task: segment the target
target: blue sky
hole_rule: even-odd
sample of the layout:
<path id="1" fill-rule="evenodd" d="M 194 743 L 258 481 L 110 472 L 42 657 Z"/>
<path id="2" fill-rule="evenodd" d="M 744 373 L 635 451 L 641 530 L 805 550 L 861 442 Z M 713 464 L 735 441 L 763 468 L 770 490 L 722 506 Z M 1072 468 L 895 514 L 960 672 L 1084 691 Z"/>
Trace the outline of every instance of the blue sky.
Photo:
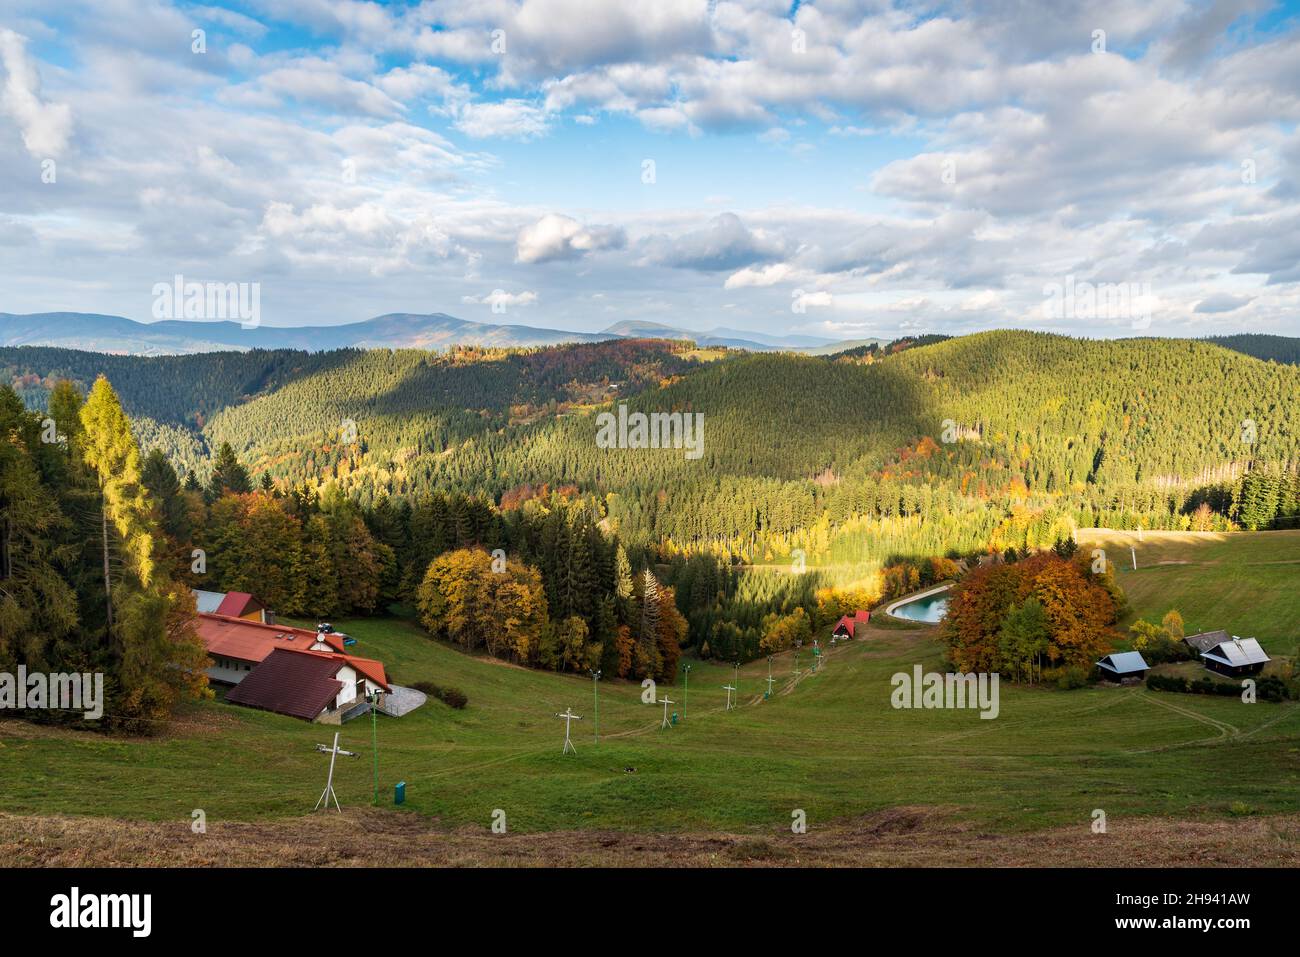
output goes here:
<path id="1" fill-rule="evenodd" d="M 173 279 L 260 283 L 263 321 L 272 325 L 351 322 L 387 312 L 445 312 L 465 318 L 593 331 L 623 319 L 851 338 L 1024 326 L 1094 336 L 1252 331 L 1297 335 L 1300 273 L 1300 63 L 1296 3 L 1222 2 L 894 4 L 870 0 L 772 1 L 497 0 L 382 4 L 329 0 L 197 4 L 146 0 L 69 0 L 58 5 L 0 0 L 0 312 L 79 310 L 150 319 L 152 286 Z M 1069 285 L 1122 287 L 1122 306 L 1045 310 L 1051 290 Z"/>

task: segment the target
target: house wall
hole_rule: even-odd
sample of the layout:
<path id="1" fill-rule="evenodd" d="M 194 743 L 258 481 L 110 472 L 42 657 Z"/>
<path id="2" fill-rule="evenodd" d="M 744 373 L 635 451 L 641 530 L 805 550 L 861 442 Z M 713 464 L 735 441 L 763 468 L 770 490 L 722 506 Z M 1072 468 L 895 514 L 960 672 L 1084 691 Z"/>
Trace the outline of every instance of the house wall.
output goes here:
<path id="1" fill-rule="evenodd" d="M 208 668 L 206 672 L 210 679 L 234 685 L 240 683 L 252 669 L 254 663 L 212 655 L 213 666 Z"/>
<path id="2" fill-rule="evenodd" d="M 335 676 L 343 685 L 335 700 L 335 708 L 354 702 L 359 694 L 364 695 L 364 679 L 362 679 L 363 688 L 359 691 L 357 686 L 358 682 L 358 674 L 351 666 L 343 665 Z"/>
<path id="3" fill-rule="evenodd" d="M 1263 663 L 1235 667 L 1227 665 L 1208 659 L 1203 659 L 1203 663 L 1208 670 L 1227 677 L 1243 677 L 1257 675 L 1263 670 Z"/>

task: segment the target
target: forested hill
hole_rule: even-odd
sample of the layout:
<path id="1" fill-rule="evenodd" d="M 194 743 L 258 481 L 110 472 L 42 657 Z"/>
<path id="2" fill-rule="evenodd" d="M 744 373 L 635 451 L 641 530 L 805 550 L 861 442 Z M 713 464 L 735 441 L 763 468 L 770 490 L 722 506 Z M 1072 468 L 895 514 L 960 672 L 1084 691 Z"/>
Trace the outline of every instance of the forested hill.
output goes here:
<path id="1" fill-rule="evenodd" d="M 1091 341 L 1039 333 L 1002 330 L 913 347 L 866 364 L 787 354 L 701 353 L 681 342 L 619 341 L 523 351 L 458 350 L 446 356 L 417 351 L 262 352 L 159 358 L 115 357 L 53 349 L 0 349 L 0 371 L 38 408 L 54 378 L 71 377 L 84 389 L 103 370 L 117 389 L 141 439 L 206 481 L 211 450 L 227 441 L 255 475 L 264 471 L 282 485 L 336 483 L 363 501 L 449 489 L 497 498 L 520 486 L 571 485 L 599 496 L 622 524 L 646 537 L 737 542 L 760 532 L 790 536 L 821 522 L 838 529 L 864 515 L 882 518 L 979 512 L 982 523 L 1022 511 L 1093 521 L 1177 524 L 1204 500 L 1225 517 L 1239 510 L 1239 477 L 1252 466 L 1292 475 L 1300 458 L 1300 368 L 1266 362 L 1202 341 L 1147 339 Z M 621 402 L 638 411 L 704 413 L 704 455 L 692 461 L 681 450 L 598 449 L 595 413 Z M 972 541 L 989 532 L 970 527 Z"/>
<path id="2" fill-rule="evenodd" d="M 1261 334 L 1239 334 L 1227 336 L 1211 337 L 1205 341 L 1261 359 L 1300 366 L 1300 338 Z"/>
<path id="3" fill-rule="evenodd" d="M 944 418 L 978 429 L 984 443 L 1002 447 L 1026 463 L 1029 486 L 1060 488 L 1079 482 L 1107 486 L 1150 483 L 1169 478 L 1191 479 L 1229 463 L 1300 461 L 1300 370 L 1265 363 L 1200 342 L 1162 339 L 1082 340 L 1040 333 L 998 331 L 968 336 L 900 354 L 893 362 L 928 384 L 930 400 Z"/>

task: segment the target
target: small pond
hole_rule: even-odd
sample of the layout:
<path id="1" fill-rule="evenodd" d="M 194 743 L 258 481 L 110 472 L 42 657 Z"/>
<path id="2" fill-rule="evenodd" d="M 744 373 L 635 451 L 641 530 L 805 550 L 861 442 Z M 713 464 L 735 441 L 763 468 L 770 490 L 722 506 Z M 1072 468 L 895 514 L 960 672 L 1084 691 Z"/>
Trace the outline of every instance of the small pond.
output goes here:
<path id="1" fill-rule="evenodd" d="M 949 598 L 946 591 L 918 598 L 893 608 L 891 614 L 896 617 L 914 621 L 929 623 L 937 623 L 946 616 Z"/>

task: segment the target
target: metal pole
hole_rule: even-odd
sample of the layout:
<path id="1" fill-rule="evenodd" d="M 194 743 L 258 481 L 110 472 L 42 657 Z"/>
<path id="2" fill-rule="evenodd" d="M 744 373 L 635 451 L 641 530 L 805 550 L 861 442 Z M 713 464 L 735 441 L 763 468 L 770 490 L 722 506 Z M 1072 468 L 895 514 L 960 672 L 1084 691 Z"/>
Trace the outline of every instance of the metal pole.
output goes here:
<path id="1" fill-rule="evenodd" d="M 378 803 L 378 790 L 377 771 L 378 767 L 377 752 L 377 715 L 376 706 L 378 695 L 372 692 L 371 699 L 372 727 L 372 749 L 374 757 L 373 772 L 373 797 L 372 802 L 376 807 Z"/>
<path id="2" fill-rule="evenodd" d="M 594 743 L 598 745 L 599 741 L 599 721 L 598 698 L 598 683 L 602 674 L 600 670 L 590 671 L 593 678 L 594 710 Z"/>
<path id="3" fill-rule="evenodd" d="M 689 673 L 691 669 L 691 665 L 687 664 L 684 667 L 684 693 L 682 717 L 684 722 L 687 710 L 689 691 Z"/>

